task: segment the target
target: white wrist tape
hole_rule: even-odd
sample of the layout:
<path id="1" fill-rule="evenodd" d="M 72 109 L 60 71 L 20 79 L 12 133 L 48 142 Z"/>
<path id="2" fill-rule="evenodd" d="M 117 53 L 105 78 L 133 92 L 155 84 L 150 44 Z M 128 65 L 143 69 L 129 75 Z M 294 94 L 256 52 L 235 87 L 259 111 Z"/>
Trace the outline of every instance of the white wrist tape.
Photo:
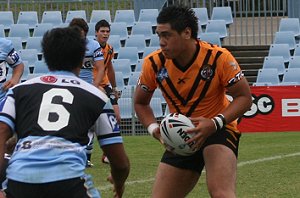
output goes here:
<path id="1" fill-rule="evenodd" d="M 153 135 L 153 133 L 158 127 L 159 129 L 159 124 L 157 123 L 151 123 L 147 128 L 148 132 L 152 135 Z"/>

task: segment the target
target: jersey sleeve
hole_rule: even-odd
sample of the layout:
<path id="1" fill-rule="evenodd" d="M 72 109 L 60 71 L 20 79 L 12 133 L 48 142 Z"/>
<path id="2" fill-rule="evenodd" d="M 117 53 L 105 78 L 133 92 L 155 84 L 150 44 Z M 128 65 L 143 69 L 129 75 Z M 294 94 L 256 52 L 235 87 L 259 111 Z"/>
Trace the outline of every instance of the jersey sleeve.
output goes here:
<path id="1" fill-rule="evenodd" d="M 151 61 L 147 58 L 146 60 L 145 58 L 143 65 L 142 64 L 142 69 L 139 80 L 138 81 L 138 85 L 143 89 L 146 91 L 153 91 L 157 88 L 156 79 L 156 75 L 151 65 Z"/>
<path id="2" fill-rule="evenodd" d="M 8 125 L 11 129 L 11 131 L 15 131 L 15 120 L 16 116 L 15 105 L 15 99 L 14 99 L 12 90 L 10 89 L 7 94 L 3 100 L 1 100 L 0 105 L 0 122 L 2 122 Z"/>
<path id="3" fill-rule="evenodd" d="M 96 40 L 94 43 L 94 50 L 93 55 L 94 61 L 104 60 L 104 58 L 101 46 L 100 45 Z"/>
<path id="4" fill-rule="evenodd" d="M 10 40 L 6 40 L 8 41 L 3 49 L 7 51 L 7 56 L 6 61 L 10 67 L 14 68 L 16 66 L 22 62 L 22 61 L 19 54 L 17 52 L 14 48 L 11 41 Z"/>
<path id="5" fill-rule="evenodd" d="M 221 82 L 225 87 L 229 87 L 231 86 L 243 78 L 243 76 L 244 76 L 240 67 L 236 60 L 229 51 L 228 53 L 227 51 L 221 59 L 221 67 L 217 67 L 218 71 L 220 74 L 221 78 Z"/>

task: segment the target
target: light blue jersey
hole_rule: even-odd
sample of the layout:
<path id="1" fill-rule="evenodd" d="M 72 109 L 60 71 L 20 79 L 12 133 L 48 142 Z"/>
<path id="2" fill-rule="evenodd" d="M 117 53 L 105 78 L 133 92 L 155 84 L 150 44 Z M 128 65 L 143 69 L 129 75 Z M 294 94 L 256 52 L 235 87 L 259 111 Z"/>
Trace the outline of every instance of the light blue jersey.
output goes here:
<path id="1" fill-rule="evenodd" d="M 16 66 L 22 62 L 22 61 L 18 53 L 15 51 L 11 41 L 4 38 L 0 38 L 0 87 L 2 87 L 2 84 L 6 81 L 7 71 L 7 65 L 12 68 L 16 67 Z M 6 92 L 4 92 L 1 88 L 0 90 L 0 100 L 4 97 Z"/>
<path id="2" fill-rule="evenodd" d="M 9 163 L 7 170 L 7 178 L 16 181 L 28 183 L 45 183 L 69 179 L 84 176 L 86 160 L 85 146 L 89 140 L 87 133 L 88 129 L 93 125 L 100 115 L 108 99 L 106 95 L 94 86 L 80 79 L 73 74 L 68 72 L 53 72 L 46 75 L 35 78 L 19 84 L 10 89 L 6 97 L 0 102 L 0 121 L 7 124 L 11 129 L 17 133 L 18 139 L 15 149 Z"/>
<path id="3" fill-rule="evenodd" d="M 81 69 L 79 77 L 85 81 L 92 84 L 93 82 L 93 71 L 95 61 L 104 60 L 103 54 L 101 50 L 100 44 L 96 41 L 95 40 L 86 38 L 86 50 L 85 57 L 83 63 L 83 65 Z"/>

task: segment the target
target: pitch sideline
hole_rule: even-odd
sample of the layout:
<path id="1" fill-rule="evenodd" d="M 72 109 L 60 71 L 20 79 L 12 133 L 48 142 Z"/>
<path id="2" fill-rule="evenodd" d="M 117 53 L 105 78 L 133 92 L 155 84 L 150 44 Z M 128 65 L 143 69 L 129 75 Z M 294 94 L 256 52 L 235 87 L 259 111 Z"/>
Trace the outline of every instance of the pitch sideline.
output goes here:
<path id="1" fill-rule="evenodd" d="M 238 167 L 242 167 L 246 165 L 249 165 L 258 163 L 262 162 L 275 160 L 280 159 L 291 157 L 300 156 L 300 152 L 296 152 L 298 153 L 293 153 L 284 155 L 280 155 L 271 157 L 261 158 L 259 159 L 246 161 L 238 163 Z M 138 183 L 138 184 L 143 183 L 150 182 L 154 181 L 154 178 L 149 178 L 151 179 L 139 180 L 138 180 L 126 182 L 126 185 L 132 185 Z M 101 191 L 105 191 L 112 188 L 112 185 L 106 185 L 97 189 L 99 189 Z"/>

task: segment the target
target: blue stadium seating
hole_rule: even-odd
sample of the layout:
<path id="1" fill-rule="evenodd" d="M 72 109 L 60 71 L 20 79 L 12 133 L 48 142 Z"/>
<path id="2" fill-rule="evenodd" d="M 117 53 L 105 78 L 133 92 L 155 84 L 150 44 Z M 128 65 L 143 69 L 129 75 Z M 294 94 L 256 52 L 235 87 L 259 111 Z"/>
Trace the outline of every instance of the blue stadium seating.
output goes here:
<path id="1" fill-rule="evenodd" d="M 104 19 L 105 20 L 109 22 L 110 23 L 112 22 L 111 17 L 111 15 L 110 10 L 92 10 L 90 20 L 89 22 L 92 23 L 97 23 L 99 21 Z"/>

